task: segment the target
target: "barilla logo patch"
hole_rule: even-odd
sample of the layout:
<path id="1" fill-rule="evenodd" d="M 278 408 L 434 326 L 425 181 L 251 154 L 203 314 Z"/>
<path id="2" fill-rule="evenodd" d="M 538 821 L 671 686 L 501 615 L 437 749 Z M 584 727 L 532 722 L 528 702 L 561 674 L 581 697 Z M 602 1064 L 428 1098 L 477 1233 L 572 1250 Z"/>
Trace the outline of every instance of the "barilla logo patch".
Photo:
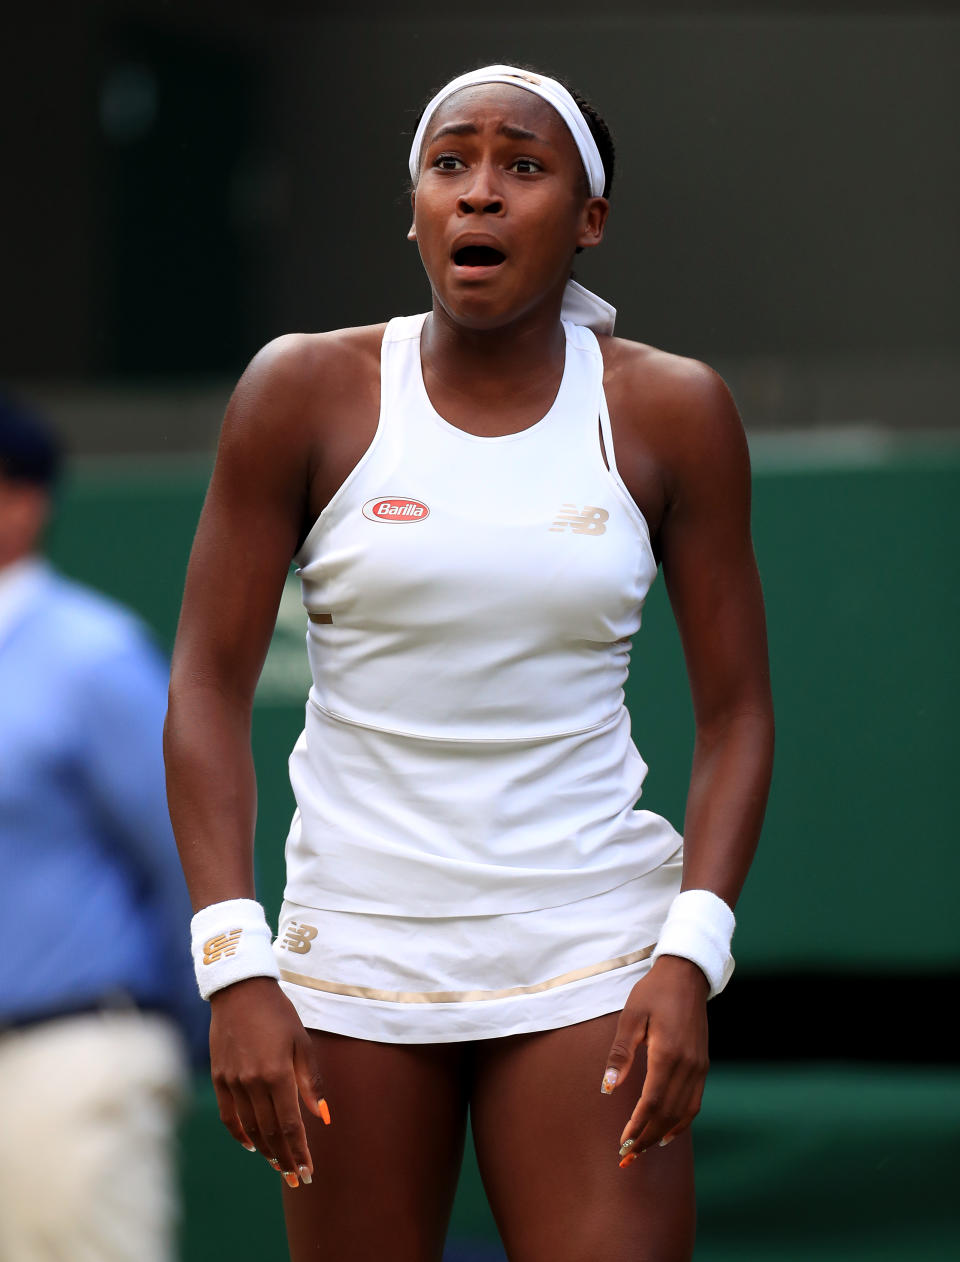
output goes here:
<path id="1" fill-rule="evenodd" d="M 425 504 L 414 499 L 403 497 L 382 497 L 367 501 L 362 508 L 363 515 L 371 520 L 397 523 L 421 521 L 429 516 L 430 510 Z"/>

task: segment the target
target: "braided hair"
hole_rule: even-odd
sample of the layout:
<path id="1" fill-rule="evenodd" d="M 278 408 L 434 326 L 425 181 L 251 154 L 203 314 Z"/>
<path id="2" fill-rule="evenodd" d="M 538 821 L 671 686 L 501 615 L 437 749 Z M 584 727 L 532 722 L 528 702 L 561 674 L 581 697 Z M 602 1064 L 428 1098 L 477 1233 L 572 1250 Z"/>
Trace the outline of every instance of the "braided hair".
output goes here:
<path id="1" fill-rule="evenodd" d="M 603 167 L 605 179 L 603 196 L 608 198 L 613 184 L 615 164 L 615 144 L 608 125 L 594 105 L 568 84 L 564 83 L 583 115 L 597 145 Z"/>

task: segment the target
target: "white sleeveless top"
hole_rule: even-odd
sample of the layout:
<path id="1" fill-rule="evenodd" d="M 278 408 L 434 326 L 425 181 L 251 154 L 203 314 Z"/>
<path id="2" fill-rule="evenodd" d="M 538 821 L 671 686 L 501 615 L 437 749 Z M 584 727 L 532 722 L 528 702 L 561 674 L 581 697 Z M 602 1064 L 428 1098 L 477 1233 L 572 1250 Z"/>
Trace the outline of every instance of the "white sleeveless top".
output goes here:
<path id="1" fill-rule="evenodd" d="M 499 915 L 567 904 L 614 888 L 657 867 L 682 841 L 667 820 L 635 807 L 647 768 L 632 742 L 623 691 L 632 643 L 656 568 L 646 524 L 616 471 L 597 340 L 588 329 L 565 322 L 565 366 L 558 394 L 544 419 L 517 434 L 478 438 L 443 421 L 429 401 L 421 372 L 420 337 L 425 315 L 390 320 L 381 347 L 381 415 L 372 444 L 314 524 L 296 559 L 309 621 L 307 640 L 312 677 L 304 730 L 289 760 L 297 806 L 287 843 L 287 899 L 304 907 L 419 917 Z"/>

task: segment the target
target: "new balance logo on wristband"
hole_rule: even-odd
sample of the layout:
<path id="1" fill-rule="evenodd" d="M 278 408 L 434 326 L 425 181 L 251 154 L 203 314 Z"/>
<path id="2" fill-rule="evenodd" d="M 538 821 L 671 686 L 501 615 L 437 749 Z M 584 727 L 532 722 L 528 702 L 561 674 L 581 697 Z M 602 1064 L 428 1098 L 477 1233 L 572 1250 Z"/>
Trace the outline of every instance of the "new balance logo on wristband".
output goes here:
<path id="1" fill-rule="evenodd" d="M 235 955 L 243 929 L 237 928 L 225 933 L 213 936 L 203 944 L 203 965 L 210 965 L 224 958 Z"/>
<path id="2" fill-rule="evenodd" d="M 599 535 L 605 533 L 609 512 L 596 506 L 585 506 L 581 512 L 573 503 L 565 502 L 549 529 L 552 531 L 563 532 L 569 527 L 573 534 Z"/>
<path id="3" fill-rule="evenodd" d="M 282 947 L 294 953 L 305 954 L 310 950 L 313 940 L 317 937 L 318 929 L 308 924 L 292 922 L 287 928 L 282 943 Z"/>
<path id="4" fill-rule="evenodd" d="M 253 899 L 226 899 L 209 905 L 196 912 L 191 921 L 191 947 L 199 991 L 202 998 L 207 999 L 219 990 L 245 979 L 254 977 L 277 978 L 280 974 L 269 929 L 262 906 Z"/>

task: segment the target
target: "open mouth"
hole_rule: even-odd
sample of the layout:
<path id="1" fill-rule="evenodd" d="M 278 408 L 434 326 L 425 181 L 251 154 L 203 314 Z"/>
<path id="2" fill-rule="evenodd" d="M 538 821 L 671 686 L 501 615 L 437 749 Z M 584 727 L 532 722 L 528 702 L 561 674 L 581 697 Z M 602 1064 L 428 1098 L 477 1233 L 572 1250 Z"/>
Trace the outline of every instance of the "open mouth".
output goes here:
<path id="1" fill-rule="evenodd" d="M 494 247 L 483 245 L 468 245 L 460 248 L 453 254 L 453 260 L 456 265 L 467 267 L 482 267 L 497 266 L 505 260 L 505 255 Z"/>

